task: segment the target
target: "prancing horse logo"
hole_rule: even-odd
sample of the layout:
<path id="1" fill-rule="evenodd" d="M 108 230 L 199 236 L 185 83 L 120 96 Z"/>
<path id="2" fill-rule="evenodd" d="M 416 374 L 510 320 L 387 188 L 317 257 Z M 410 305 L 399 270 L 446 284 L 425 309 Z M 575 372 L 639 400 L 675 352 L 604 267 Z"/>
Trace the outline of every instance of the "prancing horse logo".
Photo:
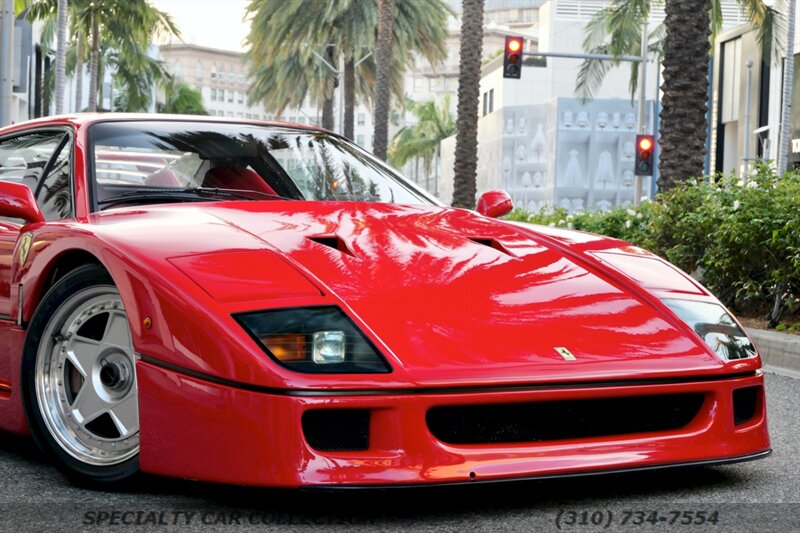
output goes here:
<path id="1" fill-rule="evenodd" d="M 577 359 L 576 358 L 567 348 L 563 347 L 554 347 L 555 351 L 566 361 L 574 361 Z"/>
<path id="2" fill-rule="evenodd" d="M 20 265 L 24 265 L 28 257 L 30 251 L 31 245 L 33 238 L 33 234 L 29 232 L 21 236 L 18 246 L 18 257 Z"/>

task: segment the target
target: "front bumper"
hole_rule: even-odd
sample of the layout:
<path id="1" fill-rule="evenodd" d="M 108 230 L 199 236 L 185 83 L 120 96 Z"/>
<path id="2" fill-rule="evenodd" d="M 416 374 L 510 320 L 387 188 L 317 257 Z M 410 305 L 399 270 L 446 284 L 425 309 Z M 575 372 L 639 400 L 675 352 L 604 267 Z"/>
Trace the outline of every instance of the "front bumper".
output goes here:
<path id="1" fill-rule="evenodd" d="M 298 395 L 257 391 L 216 383 L 140 360 L 137 364 L 140 408 L 140 466 L 147 473 L 232 484 L 285 487 L 316 486 L 371 486 L 452 483 L 585 474 L 676 465 L 728 462 L 764 456 L 770 448 L 761 374 L 692 382 L 621 385 L 475 391 L 414 392 Z M 425 416 L 430 408 L 445 405 L 499 404 L 578 399 L 591 399 L 696 392 L 705 395 L 699 411 L 689 424 L 676 430 L 530 443 L 451 445 L 437 440 L 428 429 Z M 308 445 L 301 425 L 302 413 L 312 409 L 370 409 L 369 447 L 366 451 L 320 452 Z M 733 390 L 760 385 L 762 391 L 753 416 L 745 423 L 734 425 Z"/>

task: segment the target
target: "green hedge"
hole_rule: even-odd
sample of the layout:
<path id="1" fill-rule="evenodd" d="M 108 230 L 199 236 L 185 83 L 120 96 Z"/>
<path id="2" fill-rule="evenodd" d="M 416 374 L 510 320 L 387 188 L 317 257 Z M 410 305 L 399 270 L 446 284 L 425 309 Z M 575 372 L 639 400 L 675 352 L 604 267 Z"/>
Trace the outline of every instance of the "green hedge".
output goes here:
<path id="1" fill-rule="evenodd" d="M 516 209 L 508 218 L 531 223 L 570 228 L 620 238 L 656 253 L 688 272 L 702 275 L 702 282 L 724 302 L 736 311 L 768 314 L 775 305 L 776 295 L 783 308 L 792 311 L 800 305 L 800 174 L 790 173 L 779 179 L 770 167 L 762 165 L 745 181 L 738 177 L 717 176 L 712 180 L 691 180 L 668 192 L 658 196 L 654 202 L 645 202 L 634 208 L 619 207 L 607 212 L 587 212 L 570 215 L 562 208 L 547 208 L 535 214 Z"/>

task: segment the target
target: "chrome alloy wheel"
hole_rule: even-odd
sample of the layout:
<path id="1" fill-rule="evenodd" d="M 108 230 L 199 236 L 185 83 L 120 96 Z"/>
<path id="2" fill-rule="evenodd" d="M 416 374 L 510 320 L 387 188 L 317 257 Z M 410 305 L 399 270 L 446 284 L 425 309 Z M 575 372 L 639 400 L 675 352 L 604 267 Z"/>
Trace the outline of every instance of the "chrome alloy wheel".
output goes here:
<path id="1" fill-rule="evenodd" d="M 36 397 L 45 424 L 49 432 L 62 448 L 77 460 L 93 466 L 108 466 L 121 463 L 136 455 L 139 449 L 139 430 L 138 401 L 135 370 L 135 358 L 126 314 L 118 291 L 112 285 L 96 285 L 76 292 L 61 304 L 47 323 L 36 355 L 35 378 Z"/>

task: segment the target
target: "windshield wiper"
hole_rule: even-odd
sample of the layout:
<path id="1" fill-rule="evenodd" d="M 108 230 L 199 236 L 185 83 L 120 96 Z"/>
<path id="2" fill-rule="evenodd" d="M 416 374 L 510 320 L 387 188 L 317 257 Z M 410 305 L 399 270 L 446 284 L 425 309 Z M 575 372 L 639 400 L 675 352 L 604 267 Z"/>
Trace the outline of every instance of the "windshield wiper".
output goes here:
<path id="1" fill-rule="evenodd" d="M 118 194 L 99 201 L 98 204 L 106 206 L 136 201 L 148 201 L 171 200 L 182 202 L 184 201 L 201 200 L 211 197 L 234 198 L 254 201 L 259 199 L 251 195 L 256 195 L 260 197 L 284 200 L 293 200 L 295 199 L 258 191 L 249 190 L 196 187 L 195 188 L 177 189 L 151 188 L 142 188 Z"/>

